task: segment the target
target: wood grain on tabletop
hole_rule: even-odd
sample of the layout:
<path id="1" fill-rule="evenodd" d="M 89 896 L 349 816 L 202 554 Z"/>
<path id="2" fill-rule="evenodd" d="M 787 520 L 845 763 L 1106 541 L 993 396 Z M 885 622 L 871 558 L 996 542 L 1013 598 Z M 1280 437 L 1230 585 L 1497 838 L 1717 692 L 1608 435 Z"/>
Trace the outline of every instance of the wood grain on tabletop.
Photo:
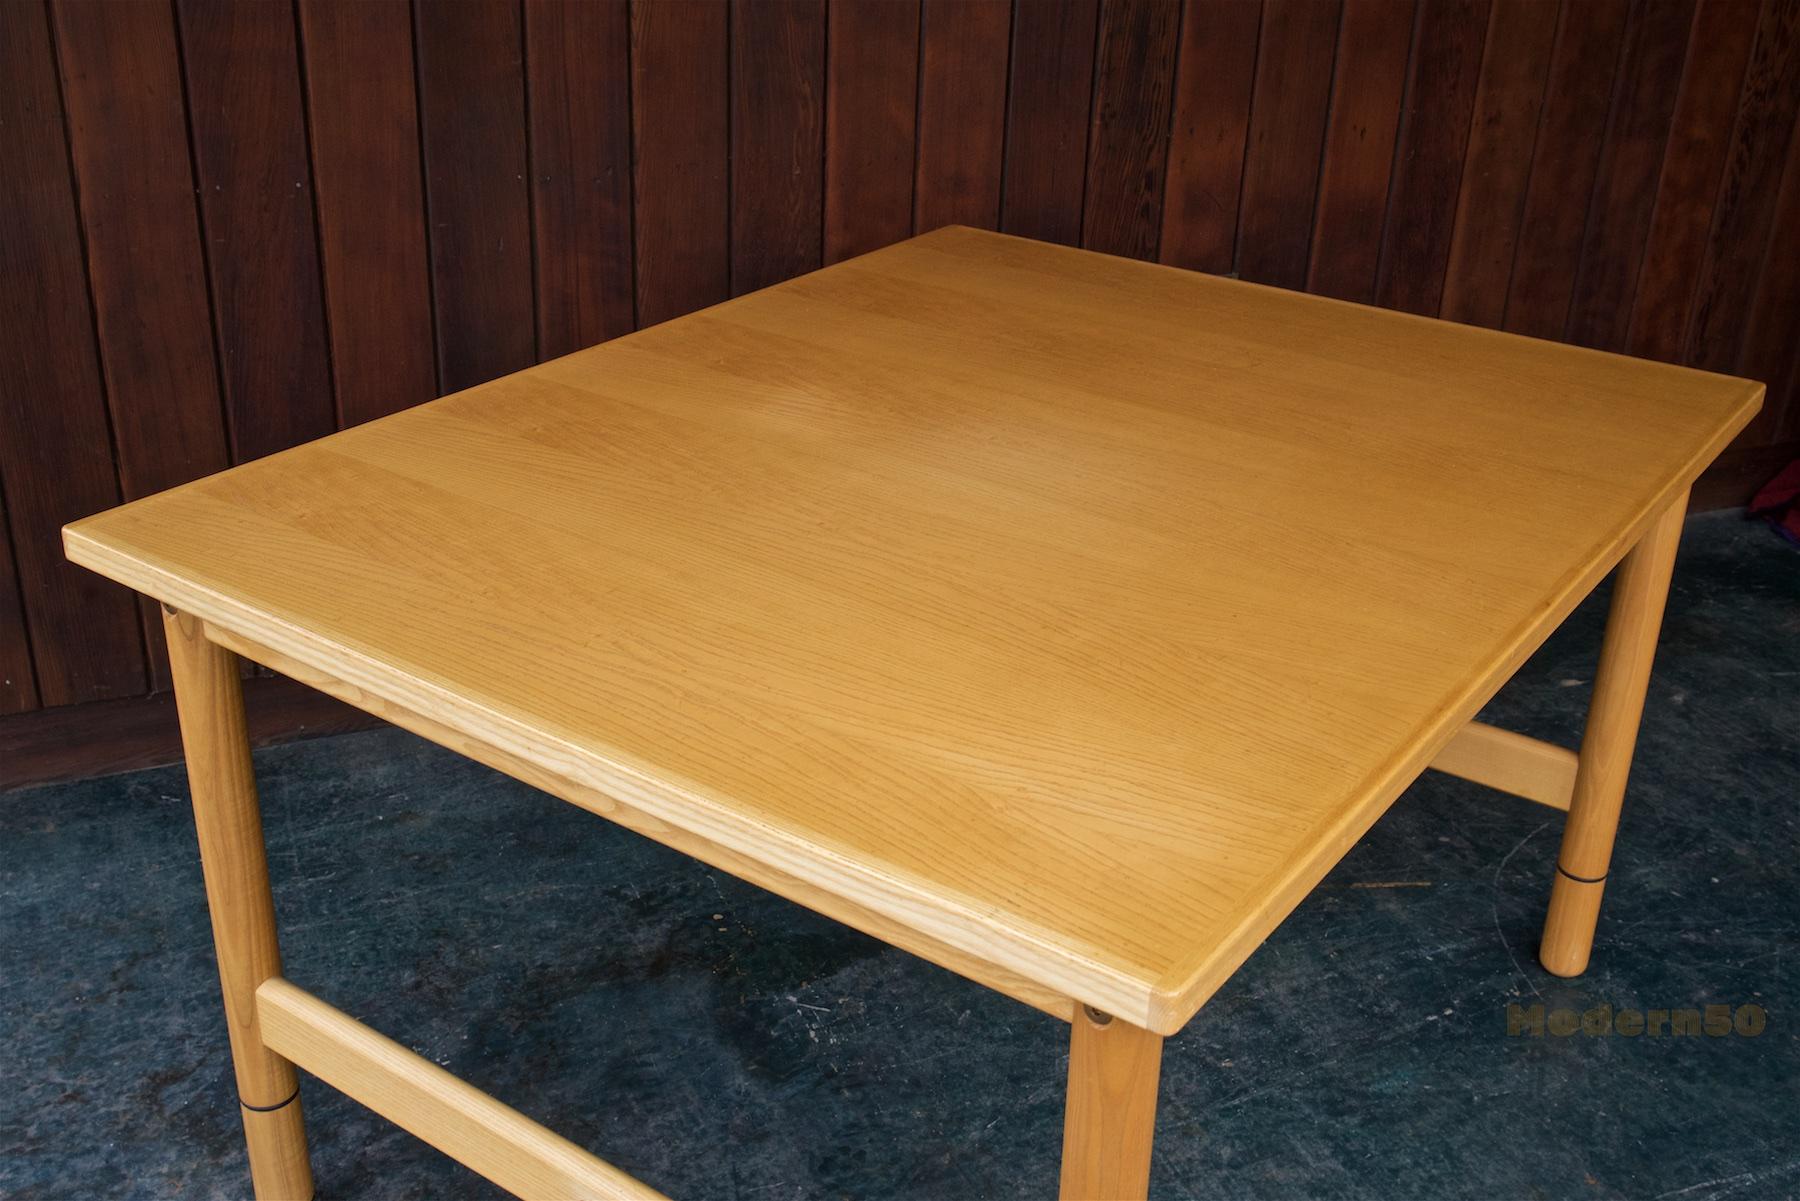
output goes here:
<path id="1" fill-rule="evenodd" d="M 1165 1034 L 1179 1028 L 1756 409 L 1761 385 L 960 228 L 949 228 L 76 524 L 66 535 L 73 558 L 246 638 L 1067 995 Z"/>

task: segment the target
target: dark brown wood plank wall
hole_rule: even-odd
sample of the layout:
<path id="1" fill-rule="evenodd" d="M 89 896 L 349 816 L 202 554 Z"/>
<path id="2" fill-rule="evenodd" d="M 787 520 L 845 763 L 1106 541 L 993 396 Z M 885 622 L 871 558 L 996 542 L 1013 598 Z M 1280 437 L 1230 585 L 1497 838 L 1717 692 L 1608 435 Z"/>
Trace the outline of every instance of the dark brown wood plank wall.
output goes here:
<path id="1" fill-rule="evenodd" d="M 553 358 L 632 331 L 635 323 L 630 102 L 629 15 L 626 0 L 526 0 L 524 11 L 539 356 Z"/>
<path id="2" fill-rule="evenodd" d="M 1164 0 L 1103 0 L 1098 38 L 1081 244 L 1095 250 L 1142 259 L 1156 259 L 1162 226 L 1161 211 L 1173 109 L 1176 52 L 1178 47 L 1180 9 Z"/>
<path id="3" fill-rule="evenodd" d="M 921 233 L 950 223 L 997 229 L 1000 215 L 1007 84 L 1012 8 L 1005 0 L 922 0 L 921 17 L 913 229 Z"/>
<path id="4" fill-rule="evenodd" d="M 1735 501 L 1797 448 L 1800 410 L 1800 0 L 305 0 L 248 7 L 219 0 L 20 0 L 0 8 L 0 714 L 145 693 L 163 681 L 160 629 L 122 591 L 62 562 L 58 528 L 79 516 L 954 221 L 1768 379 L 1768 407 L 1700 494 Z"/>
<path id="5" fill-rule="evenodd" d="M 1161 213 L 1160 260 L 1171 265 L 1216 273 L 1234 271 L 1243 173 L 1262 15 L 1262 0 L 1185 0 L 1177 55 L 1171 138 Z"/>
<path id="6" fill-rule="evenodd" d="M 438 392 L 411 15 L 406 0 L 299 0 L 311 139 L 311 149 L 333 374 L 340 424 L 350 426 L 432 398 Z"/>
<path id="7" fill-rule="evenodd" d="M 1736 371 L 1747 355 L 1759 370 L 1777 370 L 1767 350 L 1771 345 L 1792 345 L 1796 332 L 1791 312 L 1753 313 L 1763 280 L 1774 283 L 1776 297 L 1791 290 L 1796 261 L 1770 259 L 1770 244 L 1784 161 L 1789 154 L 1800 96 L 1800 5 L 1789 0 L 1765 0 L 1745 77 L 1741 101 L 1732 129 L 1711 228 L 1690 313 L 1685 359 L 1710 370 Z M 1748 433 L 1753 439 L 1780 425 L 1783 415 L 1767 407 Z"/>
<path id="8" fill-rule="evenodd" d="M 1639 0 L 1628 21 L 1623 63 L 1606 129 L 1567 326 L 1561 336 L 1570 341 L 1609 350 L 1624 349 L 1660 171 L 1670 129 L 1695 6 L 1692 0 Z"/>
<path id="9" fill-rule="evenodd" d="M 230 461 L 192 159 L 174 11 L 162 5 L 112 4 L 104 0 L 57 0 L 51 5 L 87 263 L 87 273 L 122 495 L 131 500 L 225 468 Z M 153 605 L 139 602 L 150 680 L 158 689 L 168 682 L 162 623 Z"/>
<path id="10" fill-rule="evenodd" d="M 731 292 L 735 295 L 762 288 L 816 268 L 822 263 L 825 0 L 731 0 Z"/>
<path id="11" fill-rule="evenodd" d="M 1555 6 L 1543 0 L 1493 0 L 1453 227 L 1439 316 L 1458 321 L 1498 328 L 1502 321 L 1553 44 Z"/>
<path id="12" fill-rule="evenodd" d="M 536 356 L 526 124 L 522 11 L 516 0 L 452 0 L 415 5 L 416 59 L 440 390 L 453 392 L 530 365 Z"/>
<path id="13" fill-rule="evenodd" d="M 634 201 L 638 321 L 643 325 L 655 324 L 728 298 L 730 287 L 729 149 L 729 10 L 723 0 L 632 0 L 630 15 L 635 174 Z"/>
<path id="14" fill-rule="evenodd" d="M 188 96 L 189 126 L 197 174 L 219 364 L 234 462 L 250 460 L 330 433 L 337 426 L 326 344 L 315 219 L 294 11 L 287 6 L 238 3 L 234 0 L 179 0 L 177 10 Z"/>
<path id="15" fill-rule="evenodd" d="M 911 234 L 916 160 L 921 12 L 919 0 L 893 0 L 875 5 L 855 0 L 830 0 L 827 16 L 827 74 L 824 239 L 825 260 L 832 263 L 900 240 Z"/>
<path id="16" fill-rule="evenodd" d="M 1628 0 L 1579 0 L 1562 5 L 1534 151 L 1503 321 L 1504 329 L 1540 338 L 1561 339 L 1567 323 L 1590 205 L 1588 201 L 1598 172 L 1609 103 L 1622 70 L 1622 50 L 1628 12 Z"/>
<path id="17" fill-rule="evenodd" d="M 1741 351 L 1734 370 L 1792 389 L 1800 364 L 1800 337 L 1796 337 L 1793 315 L 1800 306 L 1800 272 L 1790 268 L 1800 260 L 1800 154 L 1789 153 L 1775 202 L 1770 240 L 1750 304 Z M 1779 428 L 1784 416 L 1766 408 L 1748 434 L 1768 436 Z M 1790 400 L 1785 418 L 1790 430 L 1796 421 L 1800 404 Z M 1800 123 L 1795 124 L 1789 137 L 1800 137 Z"/>
<path id="18" fill-rule="evenodd" d="M 1312 292 L 1361 303 L 1373 301 L 1416 9 L 1411 0 L 1344 0 L 1337 47 L 1330 114 L 1325 136 L 1306 288 Z"/>
<path id="19" fill-rule="evenodd" d="M 68 521 L 119 502 L 120 489 L 96 348 L 89 286 L 65 137 L 65 119 L 47 13 L 36 5 L 0 5 L 0 179 L 8 182 L 0 233 L 0 488 L 10 527 L 4 576 L 14 589 L 14 600 L 0 599 L 0 611 L 19 614 L 0 628 L 0 662 L 9 677 L 24 681 L 7 704 L 16 710 L 133 695 L 144 690 L 147 680 L 140 624 L 126 592 L 65 561 L 59 530 Z"/>
<path id="20" fill-rule="evenodd" d="M 1339 0 L 1264 0 L 1241 192 L 1236 260 L 1238 273 L 1245 279 L 1292 289 L 1305 286 L 1332 78 L 1331 68 L 1341 15 Z"/>
<path id="21" fill-rule="evenodd" d="M 1078 246 L 1085 190 L 1088 120 L 1091 101 L 1099 0 L 1028 0 L 1015 6 L 1000 229 L 1020 236 Z"/>
<path id="22" fill-rule="evenodd" d="M 35 674 L 16 571 L 16 562 L 5 511 L 3 481 L 0 481 L 0 716 L 32 711 L 39 705 Z"/>
<path id="23" fill-rule="evenodd" d="M 1490 0 L 1419 0 L 1406 102 L 1403 108 L 1376 288 L 1376 302 L 1383 307 L 1436 316 L 1443 293 L 1456 205 L 1459 197 L 1490 10 Z"/>
<path id="24" fill-rule="evenodd" d="M 1627 349 L 1633 354 L 1668 360 L 1678 357 L 1684 347 L 1693 282 L 1701 266 L 1729 144 L 1720 132 L 1731 127 L 1755 31 L 1753 23 L 1738 19 L 1729 0 L 1702 0 L 1695 16 L 1695 24 L 1675 106 L 1670 135 L 1662 161 L 1651 223 L 1627 336 Z"/>

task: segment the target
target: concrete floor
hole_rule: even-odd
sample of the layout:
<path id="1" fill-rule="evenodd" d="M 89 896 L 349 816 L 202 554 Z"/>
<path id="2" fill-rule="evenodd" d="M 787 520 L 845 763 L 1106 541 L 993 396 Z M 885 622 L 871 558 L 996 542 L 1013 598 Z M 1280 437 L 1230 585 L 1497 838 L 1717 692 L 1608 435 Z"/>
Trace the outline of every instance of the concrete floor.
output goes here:
<path id="1" fill-rule="evenodd" d="M 1594 965 L 1582 980 L 1558 981 L 1535 966 L 1535 946 L 1561 823 L 1555 812 L 1440 776 L 1420 780 L 1166 1051 L 1152 1195 L 1159 1198 L 1779 1198 L 1800 1194 L 1800 945 L 1800 554 L 1762 527 L 1722 514 L 1690 521 Z M 1051 1198 L 1055 1190 L 1066 1039 L 1063 1025 L 394 730 L 274 748 L 257 756 L 290 977 L 678 1198 Z M 6 794 L 0 813 L 0 1192 L 14 1198 L 244 1197 L 247 1182 L 182 771 L 162 769 Z M 321 1198 L 444 1198 L 494 1195 L 485 1182 L 311 1080 L 303 1086 Z M 1568 741 L 1580 727 L 1603 608 L 1586 604 L 1490 708 L 1491 720 Z M 1768 1016 L 1755 1037 L 1509 1036 L 1507 1005 L 1645 1010 L 1760 1005 Z"/>

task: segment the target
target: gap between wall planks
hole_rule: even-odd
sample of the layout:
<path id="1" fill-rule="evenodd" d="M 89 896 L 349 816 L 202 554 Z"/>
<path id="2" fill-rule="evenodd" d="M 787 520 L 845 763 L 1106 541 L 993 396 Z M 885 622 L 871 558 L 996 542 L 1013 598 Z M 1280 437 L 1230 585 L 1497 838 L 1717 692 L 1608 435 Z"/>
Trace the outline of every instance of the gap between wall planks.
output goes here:
<path id="1" fill-rule="evenodd" d="M 0 10 L 0 497 L 0 714 L 141 694 L 166 682 L 160 627 L 119 590 L 62 562 L 57 532 L 65 521 L 953 221 L 1755 376 L 1771 384 L 1767 409 L 1696 495 L 1733 504 L 1797 447 L 1800 326 L 1800 4 L 1793 0 L 496 0 L 295 0 L 247 9 L 224 0 L 21 0 Z"/>

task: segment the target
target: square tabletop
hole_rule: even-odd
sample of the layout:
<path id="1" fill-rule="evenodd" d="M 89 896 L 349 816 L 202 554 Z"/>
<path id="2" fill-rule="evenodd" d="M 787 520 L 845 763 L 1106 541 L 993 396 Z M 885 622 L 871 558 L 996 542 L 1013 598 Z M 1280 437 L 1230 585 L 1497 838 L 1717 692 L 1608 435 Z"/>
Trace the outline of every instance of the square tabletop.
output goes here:
<path id="1" fill-rule="evenodd" d="M 1167 1034 L 1180 1027 L 1757 410 L 1761 385 L 953 226 L 73 524 L 65 533 L 71 558 L 298 663 L 729 851 L 753 879 L 763 868 L 1025 980 Z"/>

